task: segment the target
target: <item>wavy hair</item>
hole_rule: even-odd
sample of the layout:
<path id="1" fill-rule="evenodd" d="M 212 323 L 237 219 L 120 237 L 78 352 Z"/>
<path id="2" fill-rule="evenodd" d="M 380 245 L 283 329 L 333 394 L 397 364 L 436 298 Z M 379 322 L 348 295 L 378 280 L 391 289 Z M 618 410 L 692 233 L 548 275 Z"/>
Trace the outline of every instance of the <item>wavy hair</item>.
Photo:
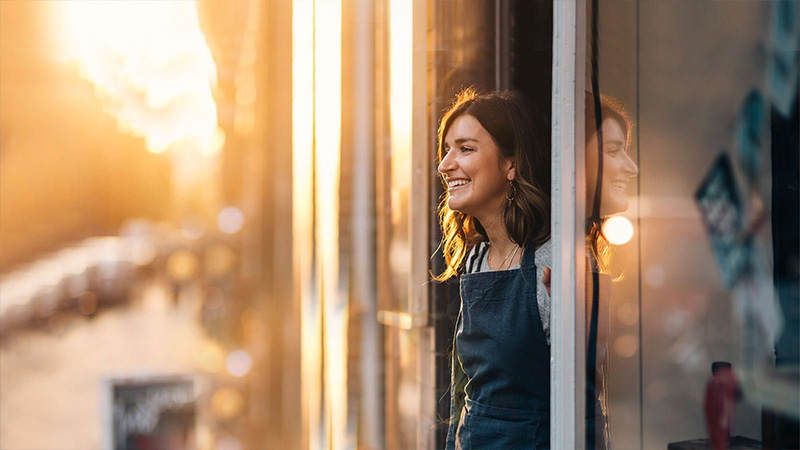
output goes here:
<path id="1" fill-rule="evenodd" d="M 599 216 L 599 211 L 592 211 L 587 215 L 586 230 L 586 243 L 596 262 L 598 270 L 603 273 L 608 273 L 611 257 L 615 246 L 608 241 L 602 233 L 602 224 L 606 217 Z M 615 98 L 601 94 L 600 99 L 600 111 L 602 120 L 612 119 L 616 121 L 622 130 L 626 140 L 626 149 L 630 146 L 633 124 L 629 114 L 623 104 Z M 596 114 L 594 103 L 594 94 L 586 90 L 585 95 L 585 139 L 587 143 L 597 133 Z M 600 196 L 602 192 L 596 191 L 594 196 Z"/>
<path id="2" fill-rule="evenodd" d="M 509 238 L 516 244 L 523 247 L 531 244 L 538 247 L 550 239 L 550 148 L 543 136 L 538 136 L 535 120 L 521 95 L 513 91 L 494 92 L 479 94 L 471 87 L 461 92 L 442 118 L 438 132 L 437 163 L 441 163 L 445 153 L 444 141 L 450 128 L 457 118 L 463 115 L 469 115 L 475 118 L 493 139 L 502 156 L 512 158 L 515 169 L 514 187 L 516 191 L 513 202 L 504 208 L 503 219 Z M 444 190 L 438 206 L 439 220 L 442 232 L 441 247 L 445 262 L 445 270 L 433 279 L 444 281 L 457 274 L 470 250 L 478 243 L 488 239 L 484 228 L 477 219 L 448 207 L 449 193 L 444 178 L 440 177 Z"/>

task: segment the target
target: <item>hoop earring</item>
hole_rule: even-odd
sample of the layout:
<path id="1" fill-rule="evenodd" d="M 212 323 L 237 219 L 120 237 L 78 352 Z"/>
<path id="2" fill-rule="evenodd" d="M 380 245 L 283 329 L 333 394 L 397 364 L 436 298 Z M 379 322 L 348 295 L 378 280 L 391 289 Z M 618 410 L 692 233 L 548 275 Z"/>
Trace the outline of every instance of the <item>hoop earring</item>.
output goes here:
<path id="1" fill-rule="evenodd" d="M 514 185 L 513 181 L 509 180 L 509 182 L 511 189 L 511 193 L 510 197 L 508 192 L 506 195 L 506 199 L 508 202 L 507 206 L 510 207 L 516 197 L 516 188 Z"/>

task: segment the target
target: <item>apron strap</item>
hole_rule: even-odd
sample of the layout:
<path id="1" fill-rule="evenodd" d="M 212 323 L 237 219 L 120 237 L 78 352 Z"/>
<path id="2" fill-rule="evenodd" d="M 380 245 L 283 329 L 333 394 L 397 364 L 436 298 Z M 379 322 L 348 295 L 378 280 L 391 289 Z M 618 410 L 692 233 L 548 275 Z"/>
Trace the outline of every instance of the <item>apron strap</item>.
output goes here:
<path id="1" fill-rule="evenodd" d="M 535 274 L 535 247 L 533 244 L 529 244 L 525 249 L 523 253 L 523 257 L 521 263 L 521 267 L 523 270 L 534 271 Z"/>

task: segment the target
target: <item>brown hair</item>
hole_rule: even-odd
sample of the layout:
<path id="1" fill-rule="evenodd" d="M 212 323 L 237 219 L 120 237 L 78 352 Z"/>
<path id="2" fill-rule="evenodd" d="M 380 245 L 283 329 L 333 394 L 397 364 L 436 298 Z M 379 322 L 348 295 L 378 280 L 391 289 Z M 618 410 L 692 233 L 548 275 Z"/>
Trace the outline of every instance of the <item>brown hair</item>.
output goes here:
<path id="1" fill-rule="evenodd" d="M 607 273 L 614 246 L 602 235 L 602 223 L 605 218 L 599 216 L 599 211 L 593 211 L 587 216 L 586 229 L 586 241 L 600 272 Z M 610 96 L 600 95 L 600 111 L 602 120 L 613 119 L 618 123 L 626 139 L 625 148 L 629 147 L 631 140 L 633 123 L 623 104 L 618 100 Z M 597 132 L 596 114 L 594 102 L 594 95 L 586 90 L 585 97 L 585 139 L 587 143 Z M 594 196 L 599 196 L 602 192 L 596 191 Z M 602 145 L 598 142 L 598 152 Z"/>
<path id="2" fill-rule="evenodd" d="M 444 141 L 450 127 L 459 116 L 468 115 L 474 117 L 492 137 L 502 156 L 513 158 L 515 170 L 514 187 L 516 191 L 513 202 L 504 208 L 503 219 L 509 238 L 518 245 L 523 247 L 532 244 L 538 247 L 550 238 L 550 149 L 534 131 L 534 122 L 531 113 L 520 94 L 512 91 L 493 92 L 479 95 L 472 87 L 460 92 L 454 103 L 443 116 L 438 132 L 437 164 L 441 162 L 445 154 Z M 467 254 L 477 243 L 488 239 L 485 230 L 476 218 L 448 208 L 449 195 L 445 180 L 441 178 L 445 190 L 440 199 L 438 212 L 442 235 L 441 247 L 445 261 L 445 270 L 439 275 L 433 277 L 438 281 L 444 281 L 457 274 Z"/>

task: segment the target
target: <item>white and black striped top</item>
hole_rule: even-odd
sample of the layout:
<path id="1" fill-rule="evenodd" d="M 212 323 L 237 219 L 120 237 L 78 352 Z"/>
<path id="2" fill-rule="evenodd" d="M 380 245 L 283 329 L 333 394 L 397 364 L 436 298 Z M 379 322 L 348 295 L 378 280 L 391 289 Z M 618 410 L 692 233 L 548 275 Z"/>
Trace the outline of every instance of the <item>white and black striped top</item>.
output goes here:
<path id="1" fill-rule="evenodd" d="M 537 289 L 537 302 L 544 333 L 549 346 L 550 343 L 550 310 L 551 300 L 542 281 L 543 271 L 543 267 L 550 267 L 552 263 L 551 241 L 549 240 L 537 249 L 534 254 L 536 267 Z M 488 242 L 482 242 L 475 246 L 467 257 L 466 269 L 466 273 L 490 272 L 488 261 Z M 509 270 L 521 268 L 519 264 L 509 268 Z"/>

